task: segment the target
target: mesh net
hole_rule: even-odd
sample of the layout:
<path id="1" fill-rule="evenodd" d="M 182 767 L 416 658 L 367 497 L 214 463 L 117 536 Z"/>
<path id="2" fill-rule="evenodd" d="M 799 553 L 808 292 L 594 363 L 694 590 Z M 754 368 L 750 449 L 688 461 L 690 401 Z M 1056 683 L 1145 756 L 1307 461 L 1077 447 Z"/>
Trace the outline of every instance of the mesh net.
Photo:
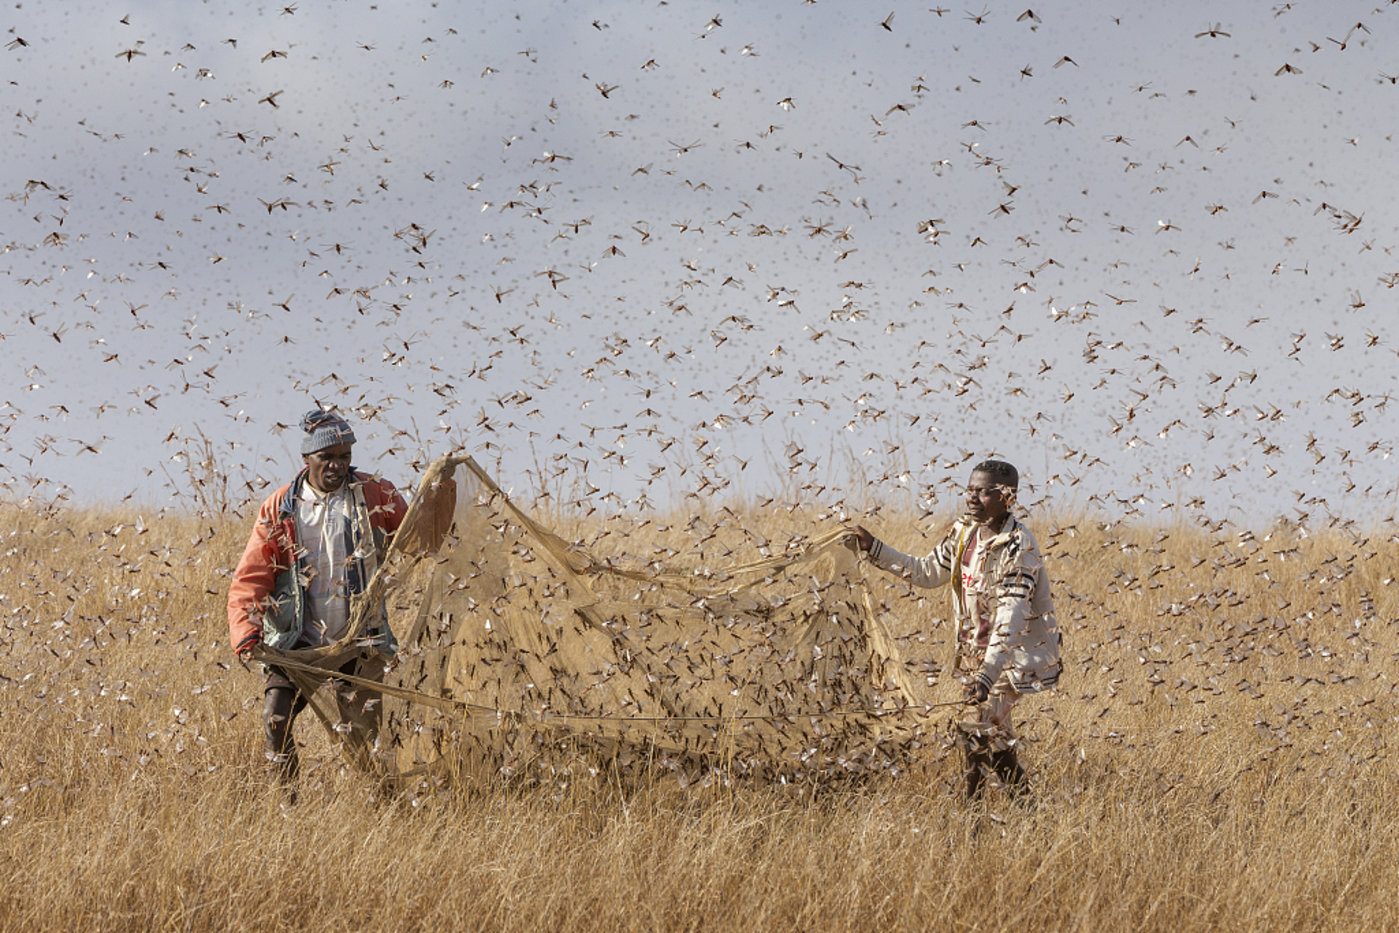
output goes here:
<path id="1" fill-rule="evenodd" d="M 842 531 L 792 542 L 782 555 L 718 570 L 679 554 L 667 567 L 599 564 L 518 509 L 470 457 L 444 457 L 431 464 L 376 578 L 354 608 L 347 636 L 329 647 L 281 652 L 263 649 L 263 660 L 280 665 L 307 693 L 370 649 L 364 633 L 377 605 L 384 605 L 401 647 L 381 677 L 335 674 L 350 687 L 382 695 L 381 728 L 376 748 L 341 743 L 356 763 L 397 776 L 551 778 L 572 767 L 609 767 L 634 775 L 670 771 L 687 781 L 717 774 L 797 781 L 904 769 L 920 745 L 928 709 L 917 700 L 892 637 L 874 613 Z M 354 734 L 313 698 L 312 705 L 327 725 L 344 736 Z"/>

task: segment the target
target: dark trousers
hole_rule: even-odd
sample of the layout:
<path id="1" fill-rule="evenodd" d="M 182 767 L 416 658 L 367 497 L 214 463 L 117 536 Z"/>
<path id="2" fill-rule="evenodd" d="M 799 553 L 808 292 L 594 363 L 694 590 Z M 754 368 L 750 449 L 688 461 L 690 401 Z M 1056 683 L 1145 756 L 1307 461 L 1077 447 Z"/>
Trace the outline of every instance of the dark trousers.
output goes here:
<path id="1" fill-rule="evenodd" d="M 282 670 L 271 667 L 264 690 L 263 724 L 266 753 L 278 782 L 289 783 L 295 780 L 299 767 L 293 728 L 295 720 L 308 703 L 308 698 Z M 378 734 L 381 711 L 380 695 L 375 691 L 340 680 L 331 679 L 330 685 L 334 692 L 338 718 L 333 727 L 357 765 L 368 769 L 370 754 Z M 360 677 L 370 677 L 383 669 L 378 663 L 354 659 L 340 668 L 340 673 Z"/>

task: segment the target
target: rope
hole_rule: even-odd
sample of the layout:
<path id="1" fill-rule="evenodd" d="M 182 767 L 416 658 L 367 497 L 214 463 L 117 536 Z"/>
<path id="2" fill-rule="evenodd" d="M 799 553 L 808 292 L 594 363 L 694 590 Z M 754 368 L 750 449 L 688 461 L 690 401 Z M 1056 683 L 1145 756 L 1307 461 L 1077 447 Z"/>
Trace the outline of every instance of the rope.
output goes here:
<path id="1" fill-rule="evenodd" d="M 253 657 L 267 664 L 339 680 L 411 702 L 421 702 L 445 710 L 466 710 L 476 717 L 501 719 L 531 715 L 543 722 L 564 722 L 571 720 L 614 722 L 677 722 L 772 721 L 802 719 L 820 720 L 865 715 L 881 718 L 885 716 L 911 714 L 917 716 L 931 709 L 966 705 L 962 700 L 927 704 L 921 708 L 871 709 L 867 708 L 779 714 L 739 714 L 644 716 L 624 716 L 608 714 L 584 714 L 537 712 L 501 710 L 455 698 L 434 696 L 430 694 L 296 661 L 259 646 Z"/>

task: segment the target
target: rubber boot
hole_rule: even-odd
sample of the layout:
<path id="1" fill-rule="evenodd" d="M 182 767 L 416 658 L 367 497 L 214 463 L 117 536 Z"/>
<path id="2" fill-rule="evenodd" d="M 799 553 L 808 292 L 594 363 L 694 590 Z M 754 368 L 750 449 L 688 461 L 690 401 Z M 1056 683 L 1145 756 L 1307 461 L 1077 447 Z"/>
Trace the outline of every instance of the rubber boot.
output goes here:
<path id="1" fill-rule="evenodd" d="M 992 758 L 985 737 L 973 733 L 962 732 L 959 737 L 959 743 L 963 746 L 965 758 L 964 772 L 965 784 L 965 799 L 970 802 L 978 798 L 981 794 L 985 779 L 992 767 Z"/>
<path id="2" fill-rule="evenodd" d="M 1028 788 L 1023 767 L 1019 764 L 1016 752 L 1013 746 L 991 753 L 990 758 L 992 768 L 1013 799 L 1019 801 L 1027 795 Z"/>
<path id="3" fill-rule="evenodd" d="M 299 769 L 299 762 L 292 730 L 297 693 L 294 689 L 282 687 L 270 687 L 265 692 L 263 719 L 266 756 L 271 765 L 270 769 L 273 782 L 287 793 L 290 802 L 295 802 L 295 786 Z"/>

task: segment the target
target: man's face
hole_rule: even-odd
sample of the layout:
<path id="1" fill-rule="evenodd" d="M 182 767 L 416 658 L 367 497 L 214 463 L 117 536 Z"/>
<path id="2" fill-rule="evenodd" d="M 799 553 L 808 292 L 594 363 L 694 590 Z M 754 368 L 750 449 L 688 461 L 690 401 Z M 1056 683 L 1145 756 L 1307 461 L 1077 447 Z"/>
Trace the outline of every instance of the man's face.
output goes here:
<path id="1" fill-rule="evenodd" d="M 352 443 L 341 443 L 302 457 L 308 469 L 308 480 L 314 489 L 324 494 L 338 490 L 344 483 L 350 470 Z"/>
<path id="2" fill-rule="evenodd" d="M 972 473 L 965 495 L 965 500 L 968 513 L 976 523 L 983 525 L 1000 526 L 1009 512 L 1012 492 L 1003 488 L 992 476 L 984 472 L 978 471 Z"/>

